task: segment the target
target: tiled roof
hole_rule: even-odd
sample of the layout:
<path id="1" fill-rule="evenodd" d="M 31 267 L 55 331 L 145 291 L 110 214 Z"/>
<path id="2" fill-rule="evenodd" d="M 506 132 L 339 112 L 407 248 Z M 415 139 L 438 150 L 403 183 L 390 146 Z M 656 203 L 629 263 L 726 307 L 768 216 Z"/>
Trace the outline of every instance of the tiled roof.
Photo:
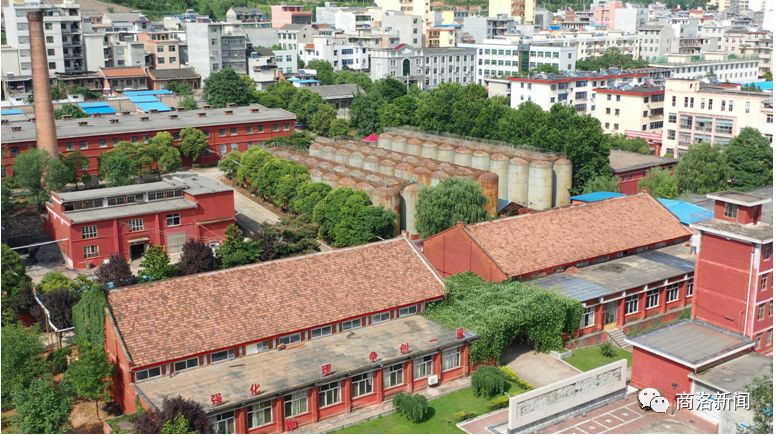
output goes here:
<path id="1" fill-rule="evenodd" d="M 150 76 L 156 80 L 168 80 L 177 79 L 181 80 L 186 79 L 199 79 L 200 75 L 192 68 L 180 68 L 176 69 L 151 69 L 148 71 Z"/>
<path id="2" fill-rule="evenodd" d="M 518 216 L 466 226 L 465 229 L 471 236 L 496 263 L 503 272 L 510 276 L 516 276 L 610 254 L 616 252 L 687 236 L 692 234 L 663 206 L 645 192 L 633 195 L 542 212 Z"/>
<path id="3" fill-rule="evenodd" d="M 108 298 L 113 315 L 134 366 L 144 366 L 238 345 L 363 315 L 443 297 L 444 286 L 440 278 L 407 239 L 398 238 L 367 245 L 148 283 L 110 291 Z"/>
<path id="4" fill-rule="evenodd" d="M 100 72 L 104 77 L 109 78 L 114 78 L 135 77 L 146 76 L 146 72 L 144 68 L 140 67 L 117 67 L 115 68 L 100 68 Z"/>

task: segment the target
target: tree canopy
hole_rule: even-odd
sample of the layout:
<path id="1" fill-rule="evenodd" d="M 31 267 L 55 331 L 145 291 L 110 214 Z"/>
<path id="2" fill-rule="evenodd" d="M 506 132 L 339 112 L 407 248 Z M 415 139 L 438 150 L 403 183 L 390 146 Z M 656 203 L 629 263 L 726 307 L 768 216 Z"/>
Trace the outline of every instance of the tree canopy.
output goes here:
<path id="1" fill-rule="evenodd" d="M 583 189 L 582 193 L 588 193 L 601 191 L 614 192 L 620 192 L 619 179 L 615 176 L 611 176 L 601 175 L 603 176 L 598 176 L 591 179 L 586 183 Z"/>
<path id="2" fill-rule="evenodd" d="M 101 264 L 97 271 L 96 276 L 97 281 L 101 283 L 106 288 L 112 288 L 130 285 L 134 283 L 135 278 L 131 271 L 129 264 L 122 254 L 113 254 L 108 259 L 107 263 Z"/>
<path id="3" fill-rule="evenodd" d="M 2 336 L 0 342 L 0 353 L 3 376 L 3 381 L 0 385 L 2 389 L 3 406 L 7 407 L 10 403 L 16 403 L 16 394 L 27 389 L 32 381 L 46 371 L 42 357 L 44 348 L 39 331 L 35 328 L 26 328 L 19 323 L 2 326 Z"/>
<path id="4" fill-rule="evenodd" d="M 225 238 L 217 250 L 217 255 L 220 261 L 221 266 L 225 268 L 257 262 L 261 256 L 261 246 L 253 240 L 246 240 L 246 237 L 237 225 L 232 224 L 227 227 Z"/>
<path id="5" fill-rule="evenodd" d="M 194 274 L 214 270 L 218 268 L 218 259 L 214 256 L 213 251 L 208 245 L 201 241 L 193 239 L 189 239 L 183 244 L 182 252 L 178 266 L 180 273 L 184 275 Z"/>
<path id="6" fill-rule="evenodd" d="M 435 187 L 424 187 L 419 191 L 416 207 L 416 227 L 421 237 L 426 238 L 453 226 L 458 222 L 462 222 L 466 224 L 480 222 L 487 219 L 487 214 L 485 210 L 487 199 L 483 194 L 481 186 L 475 180 L 460 178 L 450 178 L 442 181 Z"/>
<path id="7" fill-rule="evenodd" d="M 62 119 L 66 116 L 73 119 L 80 118 L 85 118 L 89 116 L 78 106 L 74 104 L 67 103 L 54 110 L 55 119 Z"/>
<path id="8" fill-rule="evenodd" d="M 22 433 L 34 434 L 39 433 L 68 433 L 71 429 L 69 422 L 72 405 L 72 400 L 60 387 L 55 385 L 50 379 L 41 378 L 33 380 L 27 388 L 18 388 L 14 396 L 13 403 L 17 414 L 15 418 Z"/>
<path id="9" fill-rule="evenodd" d="M 13 177 L 15 182 L 18 186 L 27 190 L 39 206 L 47 199 L 48 192 L 52 190 L 58 190 L 62 188 L 71 180 L 72 174 L 66 165 L 59 159 L 51 158 L 47 152 L 41 149 L 35 148 L 27 151 L 15 157 L 13 165 Z"/>
<path id="10" fill-rule="evenodd" d="M 640 181 L 638 186 L 639 190 L 645 190 L 655 197 L 660 198 L 667 198 L 671 199 L 679 197 L 678 185 L 676 180 L 669 170 L 661 168 L 652 168 L 647 173 L 645 177 Z"/>
<path id="11" fill-rule="evenodd" d="M 175 267 L 171 264 L 170 259 L 166 251 L 160 246 L 154 245 L 148 248 L 140 265 L 139 277 L 145 280 L 159 280 L 171 277 L 175 275 L 176 271 Z"/>
<path id="12" fill-rule="evenodd" d="M 741 190 L 749 190 L 760 187 L 771 185 L 773 176 L 773 150 L 767 138 L 754 128 L 746 127 L 736 137 L 732 138 L 726 147 L 724 153 L 732 172 L 732 183 L 735 188 Z"/>
<path id="13" fill-rule="evenodd" d="M 769 377 L 763 376 L 755 378 L 745 389 L 750 395 L 750 400 L 751 406 L 754 416 L 753 424 L 746 433 L 762 434 L 773 433 L 773 379 Z"/>
<path id="14" fill-rule="evenodd" d="M 675 174 L 680 191 L 702 194 L 723 190 L 726 188 L 732 172 L 725 156 L 718 146 L 705 143 L 691 145 L 687 153 L 682 156 L 675 170 Z"/>
<path id="15" fill-rule="evenodd" d="M 108 361 L 106 353 L 103 347 L 89 347 L 84 349 L 78 359 L 72 363 L 67 371 L 65 380 L 75 393 L 77 397 L 95 402 L 96 413 L 99 420 L 99 400 L 110 400 L 110 394 L 109 393 L 112 382 L 113 365 Z"/>
<path id="16" fill-rule="evenodd" d="M 577 70 L 588 71 L 599 71 L 603 69 L 615 68 L 624 69 L 644 68 L 648 65 L 647 61 L 633 58 L 633 55 L 623 54 L 618 48 L 612 47 L 607 49 L 602 56 L 591 56 L 576 62 L 576 66 Z"/>
<path id="17" fill-rule="evenodd" d="M 233 69 L 225 68 L 213 73 L 204 80 L 203 93 L 204 98 L 212 107 L 224 107 L 231 103 L 240 106 L 250 105 L 254 100 L 255 85 L 251 86 L 244 80 Z"/>
<path id="18" fill-rule="evenodd" d="M 180 131 L 181 140 L 180 147 L 181 154 L 192 159 L 192 161 L 197 161 L 209 146 L 208 136 L 200 130 L 192 127 L 187 127 Z"/>
<path id="19" fill-rule="evenodd" d="M 605 134 L 605 143 L 607 148 L 611 150 L 613 149 L 644 154 L 650 154 L 651 152 L 650 148 L 646 140 L 638 138 L 630 138 L 622 134 Z"/>
<path id="20" fill-rule="evenodd" d="M 319 236 L 326 241 L 337 247 L 342 247 L 358 245 L 382 238 L 389 238 L 393 236 L 397 217 L 395 213 L 380 207 L 372 206 L 369 198 L 364 192 L 356 191 L 350 188 L 338 188 L 330 192 L 315 206 L 312 217 L 313 221 L 319 225 Z"/>

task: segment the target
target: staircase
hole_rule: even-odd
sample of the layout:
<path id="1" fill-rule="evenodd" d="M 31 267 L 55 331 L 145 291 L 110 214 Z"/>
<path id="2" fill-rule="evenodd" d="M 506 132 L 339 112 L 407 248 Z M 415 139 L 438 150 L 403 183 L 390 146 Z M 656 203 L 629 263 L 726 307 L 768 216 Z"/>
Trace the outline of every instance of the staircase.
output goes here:
<path id="1" fill-rule="evenodd" d="M 625 341 L 626 337 L 622 330 L 618 328 L 613 328 L 615 329 L 608 330 L 607 333 L 610 339 L 615 345 L 619 347 L 627 350 L 632 347 Z"/>

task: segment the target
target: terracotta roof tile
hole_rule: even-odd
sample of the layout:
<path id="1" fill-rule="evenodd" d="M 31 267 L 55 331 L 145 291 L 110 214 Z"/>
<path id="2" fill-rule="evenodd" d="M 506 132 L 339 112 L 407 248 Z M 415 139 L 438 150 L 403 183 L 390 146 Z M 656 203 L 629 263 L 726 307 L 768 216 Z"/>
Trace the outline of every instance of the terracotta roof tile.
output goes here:
<path id="1" fill-rule="evenodd" d="M 444 296 L 444 285 L 432 268 L 407 239 L 398 238 L 353 248 L 315 254 L 121 288 L 110 292 L 108 298 L 119 331 L 135 366 L 145 366 L 213 350 L 221 349 L 362 315 Z"/>
<path id="2" fill-rule="evenodd" d="M 146 76 L 146 72 L 144 68 L 140 67 L 117 67 L 115 68 L 100 68 L 100 72 L 104 77 L 108 78 L 112 78 L 135 77 Z"/>
<path id="3" fill-rule="evenodd" d="M 471 236 L 497 264 L 501 270 L 510 276 L 516 276 L 597 257 L 637 247 L 692 235 L 668 210 L 646 193 L 638 194 L 538 213 L 518 216 L 466 226 L 466 230 Z"/>

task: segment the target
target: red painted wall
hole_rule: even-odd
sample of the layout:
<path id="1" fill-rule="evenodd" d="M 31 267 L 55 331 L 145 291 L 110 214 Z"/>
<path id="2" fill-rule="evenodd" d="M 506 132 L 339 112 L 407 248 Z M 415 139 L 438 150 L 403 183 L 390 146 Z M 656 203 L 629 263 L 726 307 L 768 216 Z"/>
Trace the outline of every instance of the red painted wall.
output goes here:
<path id="1" fill-rule="evenodd" d="M 445 277 L 458 273 L 470 271 L 489 281 L 499 282 L 508 278 L 488 256 L 471 238 L 465 231 L 462 225 L 458 225 L 450 229 L 430 237 L 423 242 L 423 253 L 435 268 Z"/>
<path id="2" fill-rule="evenodd" d="M 126 413 L 132 413 L 136 411 L 135 402 L 136 393 L 131 385 L 132 379 L 127 356 L 124 352 L 119 341 L 117 334 L 110 316 L 106 314 L 105 323 L 105 333 L 106 339 L 105 343 L 106 353 L 109 360 L 116 368 L 114 372 L 111 394 L 113 400 L 117 402 Z"/>
<path id="3" fill-rule="evenodd" d="M 648 388 L 655 388 L 659 390 L 662 396 L 674 402 L 677 393 L 691 393 L 691 383 L 688 375 L 693 371 L 690 368 L 639 348 L 634 347 L 633 352 L 631 385 L 639 389 Z M 673 382 L 677 384 L 675 391 L 672 386 Z"/>

